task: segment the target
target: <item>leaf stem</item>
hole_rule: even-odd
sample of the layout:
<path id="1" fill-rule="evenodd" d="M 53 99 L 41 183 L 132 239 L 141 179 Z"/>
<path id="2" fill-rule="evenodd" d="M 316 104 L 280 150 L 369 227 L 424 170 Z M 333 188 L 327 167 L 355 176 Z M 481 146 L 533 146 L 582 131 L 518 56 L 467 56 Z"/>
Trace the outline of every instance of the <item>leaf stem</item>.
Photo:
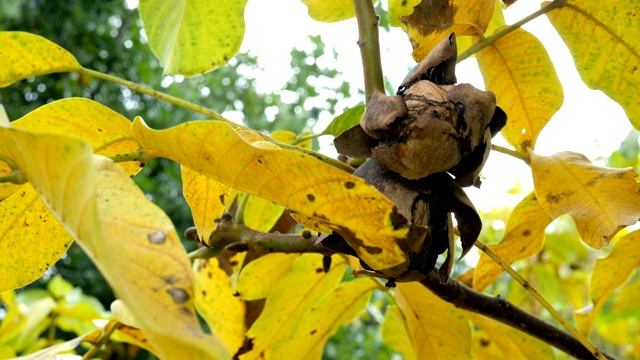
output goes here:
<path id="1" fill-rule="evenodd" d="M 529 165 L 530 163 L 530 157 L 526 154 L 513 150 L 500 146 L 492 144 L 492 150 L 514 157 L 523 161 L 527 164 Z"/>
<path id="2" fill-rule="evenodd" d="M 20 170 L 19 169 L 17 165 L 13 160 L 8 157 L 1 154 L 0 155 L 0 161 L 5 162 L 13 172 L 14 171 Z"/>
<path id="3" fill-rule="evenodd" d="M 244 193 L 238 204 L 237 209 L 235 215 L 235 223 L 239 225 L 244 225 L 245 222 L 244 217 L 245 209 L 248 201 L 249 195 L 250 194 Z"/>
<path id="4" fill-rule="evenodd" d="M 383 75 L 380 57 L 378 30 L 379 21 L 371 0 L 354 0 L 354 4 L 359 32 L 358 45 L 359 46 L 362 60 L 365 85 L 366 102 L 368 103 L 371 97 L 375 91 L 385 92 L 384 86 Z"/>
<path id="5" fill-rule="evenodd" d="M 28 181 L 22 174 L 19 170 L 16 170 L 11 173 L 3 175 L 0 175 L 0 183 L 11 183 L 19 185 L 28 182 Z"/>
<path id="6" fill-rule="evenodd" d="M 600 359 L 606 359 L 606 358 L 597 347 L 592 344 L 554 309 L 537 291 L 530 284 L 508 264 L 503 260 L 485 244 L 479 241 L 476 241 L 475 245 L 502 268 L 540 303 L 543 307 L 549 311 L 556 320 L 560 322 L 569 333 L 573 336 L 593 354 L 595 358 Z"/>
<path id="7" fill-rule="evenodd" d="M 317 134 L 313 134 L 305 136 L 301 136 L 297 138 L 292 142 L 291 141 L 291 145 L 296 145 L 308 140 L 312 140 L 326 135 L 330 135 L 332 134 L 318 133 Z"/>
<path id="8" fill-rule="evenodd" d="M 108 156 L 106 156 L 115 162 L 121 162 L 136 161 L 145 162 L 147 161 L 146 156 L 146 154 L 144 150 L 139 150 L 139 151 L 127 153 L 119 154 Z"/>
<path id="9" fill-rule="evenodd" d="M 224 249 L 218 248 L 202 247 L 198 249 L 189 253 L 188 256 L 191 261 L 198 259 L 207 259 L 215 257 Z"/>
<path id="10" fill-rule="evenodd" d="M 544 7 L 515 23 L 504 28 L 498 32 L 483 38 L 474 44 L 456 58 L 458 63 L 464 60 L 512 32 L 519 28 L 523 25 L 555 9 L 565 6 L 567 0 L 554 0 Z"/>
<path id="11" fill-rule="evenodd" d="M 173 96 L 136 83 L 97 71 L 85 68 L 81 68 L 78 72 L 82 74 L 88 75 L 122 85 L 136 92 L 150 96 L 170 103 L 206 116 L 214 120 L 222 121 L 227 123 L 235 128 L 240 127 L 244 128 L 244 127 L 234 122 L 223 117 L 223 116 L 212 110 Z"/>
<path id="12" fill-rule="evenodd" d="M 87 360 L 92 359 L 95 355 L 108 341 L 110 337 L 113 333 L 121 324 L 118 320 L 114 320 L 110 327 L 105 330 L 97 343 L 95 344 L 83 355 L 82 360 Z"/>

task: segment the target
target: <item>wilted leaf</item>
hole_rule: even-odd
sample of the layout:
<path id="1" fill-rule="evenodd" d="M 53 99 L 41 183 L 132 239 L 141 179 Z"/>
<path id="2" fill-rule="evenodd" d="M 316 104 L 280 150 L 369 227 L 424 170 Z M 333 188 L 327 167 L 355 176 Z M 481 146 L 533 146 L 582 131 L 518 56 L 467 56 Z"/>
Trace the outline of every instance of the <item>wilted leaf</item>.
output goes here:
<path id="1" fill-rule="evenodd" d="M 85 338 L 99 338 L 103 331 L 100 329 L 96 329 L 96 330 L 68 341 L 57 344 L 46 348 L 37 352 L 24 356 L 23 356 L 18 359 L 25 360 L 44 360 L 57 359 L 58 354 L 72 350 L 79 346 L 81 342 L 85 341 Z"/>
<path id="2" fill-rule="evenodd" d="M 139 10 L 150 45 L 153 52 L 163 64 L 167 74 L 177 74 L 187 76 L 196 76 L 213 70 L 225 64 L 239 51 L 245 33 L 244 10 L 247 0 L 222 0 L 214 2 L 203 0 L 184 1 L 176 0 L 163 1 L 155 0 L 141 0 L 139 4 Z"/>
<path id="3" fill-rule="evenodd" d="M 456 36 L 471 35 L 483 35 L 492 17 L 494 9 L 494 0 L 487 1 L 483 0 L 423 0 L 410 15 L 401 17 L 401 21 L 407 26 L 407 33 L 413 47 L 413 58 L 417 61 L 421 61 L 442 40 L 454 32 Z"/>
<path id="4" fill-rule="evenodd" d="M 468 322 L 463 312 L 457 309 L 451 304 L 440 299 L 419 283 L 414 282 L 410 283 L 398 283 L 396 290 L 396 303 L 401 310 L 405 319 L 412 344 L 417 359 L 469 359 L 471 346 L 471 334 Z"/>
<path id="5" fill-rule="evenodd" d="M 246 329 L 245 324 L 245 314 L 246 310 L 244 301 L 237 297 L 230 284 L 230 279 L 226 272 L 220 268 L 218 260 L 214 258 L 208 259 L 199 259 L 194 262 L 195 278 L 196 283 L 195 294 L 195 303 L 199 313 L 204 318 L 212 333 L 216 335 L 226 346 L 230 353 L 235 353 L 242 345 Z"/>
<path id="6" fill-rule="evenodd" d="M 621 105 L 635 128 L 640 128 L 640 105 L 635 94 L 640 85 L 640 29 L 637 25 L 637 16 L 640 16 L 640 3 L 635 1 L 603 2 L 592 0 L 569 0 L 560 8 L 547 13 L 549 19 L 567 45 L 573 57 L 577 69 L 582 79 L 590 88 L 602 91 Z M 548 6 L 550 2 L 544 2 L 541 6 Z"/>
<path id="7" fill-rule="evenodd" d="M 273 291 L 278 283 L 290 270 L 293 263 L 300 255 L 296 254 L 272 253 L 261 257 L 252 261 L 241 269 L 235 289 L 238 293 L 239 297 L 245 300 L 255 300 L 268 297 Z"/>
<path id="8" fill-rule="evenodd" d="M 30 77 L 59 72 L 79 70 L 81 67 L 75 58 L 69 52 L 52 42 L 40 36 L 23 32 L 0 32 L 0 70 L 0 87 L 5 87 L 16 81 Z"/>
<path id="9" fill-rule="evenodd" d="M 547 359 L 555 359 L 555 355 L 551 346 L 525 333 L 486 317 L 470 312 L 465 312 L 466 316 L 476 325 L 489 335 L 490 340 L 494 342 L 501 351 L 505 359 L 534 359 L 538 360 Z"/>
<path id="10" fill-rule="evenodd" d="M 243 360 L 262 358 L 269 358 L 274 350 L 274 346 L 290 337 L 302 335 L 295 332 L 296 327 L 310 314 L 311 309 L 332 292 L 343 276 L 346 265 L 344 258 L 334 255 L 334 261 L 329 272 L 325 274 L 322 269 L 322 255 L 316 254 L 303 254 L 294 262 L 289 273 L 279 282 L 267 300 L 260 316 L 247 333 L 247 341 L 252 344 L 252 348 L 240 357 Z M 324 333 L 327 329 L 318 329 L 319 335 Z"/>
<path id="11" fill-rule="evenodd" d="M 381 325 L 380 330 L 383 341 L 387 344 L 390 345 L 403 356 L 405 360 L 416 360 L 416 351 L 413 346 L 406 322 L 402 313 L 396 305 L 391 305 L 387 307 L 384 319 Z"/>
<path id="12" fill-rule="evenodd" d="M 591 279 L 591 288 L 590 295 L 594 307 L 575 312 L 577 328 L 586 336 L 589 332 L 595 319 L 602 307 L 613 292 L 617 288 L 628 280 L 630 275 L 640 264 L 640 230 L 637 230 L 622 237 L 617 241 L 610 254 L 605 258 L 598 259 L 595 264 Z"/>
<path id="13" fill-rule="evenodd" d="M 552 220 L 549 215 L 540 204 L 535 193 L 531 193 L 520 202 L 513 210 L 509 218 L 505 234 L 500 244 L 488 246 L 507 263 L 510 264 L 517 260 L 524 259 L 538 253 L 544 244 L 545 230 L 547 226 Z M 502 274 L 503 269 L 486 255 L 483 252 L 473 274 L 473 289 L 481 291 L 496 280 Z"/>
<path id="14" fill-rule="evenodd" d="M 344 236 L 362 259 L 373 268 L 383 271 L 392 268 L 389 272 L 395 274 L 403 272 L 408 264 L 402 247 L 408 241 L 408 227 L 397 226 L 399 217 L 392 202 L 363 180 L 305 154 L 271 146 L 264 148 L 265 141 L 257 141 L 251 144 L 245 141 L 227 124 L 215 121 L 192 121 L 167 130 L 155 131 L 148 128 L 139 117 L 133 123 L 133 132 L 149 157 L 167 157 L 227 185 L 278 203 L 294 211 L 310 217 Z"/>
<path id="15" fill-rule="evenodd" d="M 353 0 L 302 0 L 302 3 L 308 7 L 308 13 L 311 18 L 317 21 L 328 22 L 330 23 L 348 19 L 355 17 L 355 10 Z"/>
<path id="16" fill-rule="evenodd" d="M 632 169 L 617 169 L 597 167 L 591 164 L 587 158 L 580 154 L 568 152 L 558 153 L 549 157 L 537 155 L 530 150 L 531 164 L 536 195 L 541 204 L 554 219 L 562 214 L 566 213 L 572 216 L 582 240 L 592 247 L 599 248 L 609 243 L 612 237 L 623 227 L 636 223 L 640 215 L 640 199 L 639 186 L 635 179 L 637 173 Z"/>
<path id="17" fill-rule="evenodd" d="M 343 132 L 359 123 L 362 116 L 365 110 L 365 106 L 361 104 L 354 107 L 348 109 L 341 114 L 334 118 L 333 120 L 322 133 L 325 134 L 330 134 L 336 136 L 340 135 Z"/>
<path id="18" fill-rule="evenodd" d="M 479 66 L 484 78 L 486 89 L 495 93 L 498 105 L 508 114 L 509 120 L 501 132 L 506 140 L 520 151 L 525 152 L 527 147 L 534 148 L 537 137 L 546 124 L 562 105 L 564 98 L 562 86 L 558 78 L 554 67 L 542 43 L 532 34 L 522 29 L 517 29 L 476 54 Z M 496 32 L 504 28 L 496 28 Z"/>
<path id="19" fill-rule="evenodd" d="M 181 166 L 183 188 L 183 192 L 185 199 L 191 210 L 192 215 L 199 237 L 202 242 L 206 242 L 214 230 L 216 226 L 215 220 L 219 218 L 223 213 L 228 202 L 230 201 L 229 196 L 231 189 L 227 186 L 204 176 L 197 172 L 192 170 L 185 166 Z"/>
<path id="20" fill-rule="evenodd" d="M 365 309 L 370 299 L 373 290 L 379 286 L 376 280 L 368 277 L 363 277 L 351 281 L 343 282 L 309 310 L 297 323 L 293 329 L 290 336 L 283 341 L 275 344 L 271 354 L 272 358 L 291 359 L 321 359 L 324 346 L 329 337 L 339 328 L 352 320 Z"/>

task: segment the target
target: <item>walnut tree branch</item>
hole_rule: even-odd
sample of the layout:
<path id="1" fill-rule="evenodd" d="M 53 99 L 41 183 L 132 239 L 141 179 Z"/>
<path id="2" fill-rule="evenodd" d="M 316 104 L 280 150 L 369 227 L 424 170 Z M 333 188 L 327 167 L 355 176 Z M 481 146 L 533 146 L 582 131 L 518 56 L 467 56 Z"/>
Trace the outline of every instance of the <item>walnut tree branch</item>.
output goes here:
<path id="1" fill-rule="evenodd" d="M 420 282 L 424 286 L 442 299 L 452 304 L 456 307 L 488 317 L 531 335 L 579 359 L 595 359 L 594 354 L 570 334 L 543 320 L 523 310 L 500 297 L 493 297 L 475 291 L 465 286 L 456 280 L 449 277 L 448 282 L 443 284 L 437 273 L 432 272 Z M 610 359 L 614 359 L 610 355 L 603 354 Z"/>
<path id="2" fill-rule="evenodd" d="M 384 94 L 384 88 L 383 75 L 380 57 L 380 52 L 378 32 L 378 27 L 379 21 L 374 8 L 372 0 L 354 0 L 354 5 L 356 14 L 359 33 L 358 44 L 361 54 L 365 84 L 366 103 L 367 103 L 375 91 L 379 91 Z"/>

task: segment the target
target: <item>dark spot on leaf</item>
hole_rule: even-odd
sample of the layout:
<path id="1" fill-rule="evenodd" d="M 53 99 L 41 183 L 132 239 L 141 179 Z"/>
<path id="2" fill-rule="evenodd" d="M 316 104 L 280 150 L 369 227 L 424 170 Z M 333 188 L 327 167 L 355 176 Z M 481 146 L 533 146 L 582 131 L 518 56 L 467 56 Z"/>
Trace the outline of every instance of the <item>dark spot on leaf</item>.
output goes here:
<path id="1" fill-rule="evenodd" d="M 586 183 L 587 186 L 591 187 L 595 185 L 596 183 L 596 179 L 593 179 Z"/>
<path id="2" fill-rule="evenodd" d="M 204 290 L 201 291 L 202 295 L 202 296 L 206 296 L 206 291 Z"/>
<path id="3" fill-rule="evenodd" d="M 529 236 L 530 234 L 531 236 L 531 231 L 527 229 L 528 230 L 524 230 L 522 233 L 522 236 L 525 237 Z"/>
<path id="4" fill-rule="evenodd" d="M 559 200 L 559 195 L 553 194 L 548 194 L 547 197 L 547 201 L 548 201 L 552 203 L 557 203 Z"/>
<path id="5" fill-rule="evenodd" d="M 320 273 L 324 272 L 322 268 L 317 268 L 316 271 L 316 273 Z"/>
<path id="6" fill-rule="evenodd" d="M 252 350 L 253 348 L 253 338 L 245 337 L 242 345 L 234 355 L 232 360 L 239 360 L 240 355 L 242 355 Z"/>
<path id="7" fill-rule="evenodd" d="M 177 282 L 176 276 L 172 274 L 168 277 L 164 279 L 166 284 L 171 285 Z"/>
<path id="8" fill-rule="evenodd" d="M 161 245 L 165 243 L 167 238 L 166 233 L 162 231 L 157 231 L 147 235 L 148 241 L 153 244 L 157 245 Z"/>
<path id="9" fill-rule="evenodd" d="M 315 201 L 315 196 L 312 194 L 307 194 L 307 199 L 310 201 Z"/>
<path id="10" fill-rule="evenodd" d="M 355 187 L 356 185 L 355 183 L 351 181 L 348 181 L 344 183 L 344 187 L 347 189 L 351 189 Z"/>
<path id="11" fill-rule="evenodd" d="M 263 163 L 262 159 L 259 159 L 257 160 L 259 164 L 262 164 Z"/>
<path id="12" fill-rule="evenodd" d="M 167 292 L 172 298 L 174 302 L 175 303 L 180 305 L 183 304 L 189 300 L 189 296 L 187 292 L 183 289 L 174 287 L 169 289 L 168 288 Z"/>
<path id="13" fill-rule="evenodd" d="M 237 291 L 232 295 L 235 297 L 239 297 L 240 295 L 241 294 Z"/>
<path id="14" fill-rule="evenodd" d="M 222 205 L 225 205 L 225 198 L 224 194 L 222 194 L 219 196 L 219 200 Z"/>
<path id="15" fill-rule="evenodd" d="M 207 274 L 208 278 L 210 278 L 211 280 L 212 276 L 212 272 L 208 272 Z"/>
<path id="16" fill-rule="evenodd" d="M 311 331 L 310 334 L 311 335 L 315 334 L 317 331 L 316 329 L 315 329 Z"/>
<path id="17" fill-rule="evenodd" d="M 231 264 L 229 265 L 234 266 L 238 265 L 238 261 L 236 260 L 234 260 L 229 263 Z"/>

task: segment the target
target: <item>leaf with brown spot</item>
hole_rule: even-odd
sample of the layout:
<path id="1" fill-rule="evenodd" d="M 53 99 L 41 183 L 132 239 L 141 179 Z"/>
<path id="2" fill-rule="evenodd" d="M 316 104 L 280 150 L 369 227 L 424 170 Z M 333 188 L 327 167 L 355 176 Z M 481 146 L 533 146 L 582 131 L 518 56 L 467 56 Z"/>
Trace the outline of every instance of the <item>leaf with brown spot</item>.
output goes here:
<path id="1" fill-rule="evenodd" d="M 234 200 L 230 198 L 231 188 L 205 176 L 184 166 L 181 166 L 183 193 L 186 201 L 190 208 L 194 222 L 200 241 L 207 242 L 216 225 L 216 220 L 219 219 L 229 202 Z"/>
<path id="2" fill-rule="evenodd" d="M 420 61 L 443 39 L 453 32 L 458 36 L 467 35 L 482 35 L 486 29 L 492 17 L 494 9 L 494 0 L 423 0 L 410 15 L 401 17 L 401 21 L 407 26 L 407 33 L 413 47 L 413 57 L 416 61 Z"/>
<path id="3" fill-rule="evenodd" d="M 166 130 L 156 131 L 149 129 L 139 117 L 133 123 L 133 135 L 142 145 L 149 157 L 166 157 L 229 186 L 273 201 L 291 210 L 302 214 L 341 234 L 368 265 L 392 276 L 403 272 L 408 267 L 407 255 L 403 250 L 404 243 L 418 240 L 410 237 L 409 228 L 398 223 L 399 217 L 392 202 L 363 180 L 301 152 L 283 149 L 272 143 L 261 141 L 248 142 L 226 123 L 215 121 L 193 121 Z M 346 182 L 352 182 L 355 186 L 345 187 Z M 314 201 L 309 200 L 309 194 L 313 195 Z"/>
<path id="4" fill-rule="evenodd" d="M 495 245 L 489 245 L 490 248 L 507 263 L 510 264 L 518 260 L 527 258 L 539 252 L 544 244 L 545 233 L 545 229 L 552 219 L 546 211 L 540 204 L 535 193 L 531 193 L 522 200 L 513 210 L 509 218 L 504 236 L 500 243 Z M 482 253 L 473 274 L 473 289 L 481 291 L 491 284 L 502 274 L 503 270 L 500 266 L 483 253 Z"/>
<path id="5" fill-rule="evenodd" d="M 640 188 L 635 178 L 638 174 L 632 169 L 617 169 L 594 166 L 584 155 L 570 152 L 557 153 L 552 156 L 541 156 L 529 151 L 536 195 L 542 206 L 554 219 L 566 213 L 572 216 L 582 240 L 594 248 L 599 248 L 607 244 L 619 230 L 629 225 L 635 224 L 640 216 Z"/>

